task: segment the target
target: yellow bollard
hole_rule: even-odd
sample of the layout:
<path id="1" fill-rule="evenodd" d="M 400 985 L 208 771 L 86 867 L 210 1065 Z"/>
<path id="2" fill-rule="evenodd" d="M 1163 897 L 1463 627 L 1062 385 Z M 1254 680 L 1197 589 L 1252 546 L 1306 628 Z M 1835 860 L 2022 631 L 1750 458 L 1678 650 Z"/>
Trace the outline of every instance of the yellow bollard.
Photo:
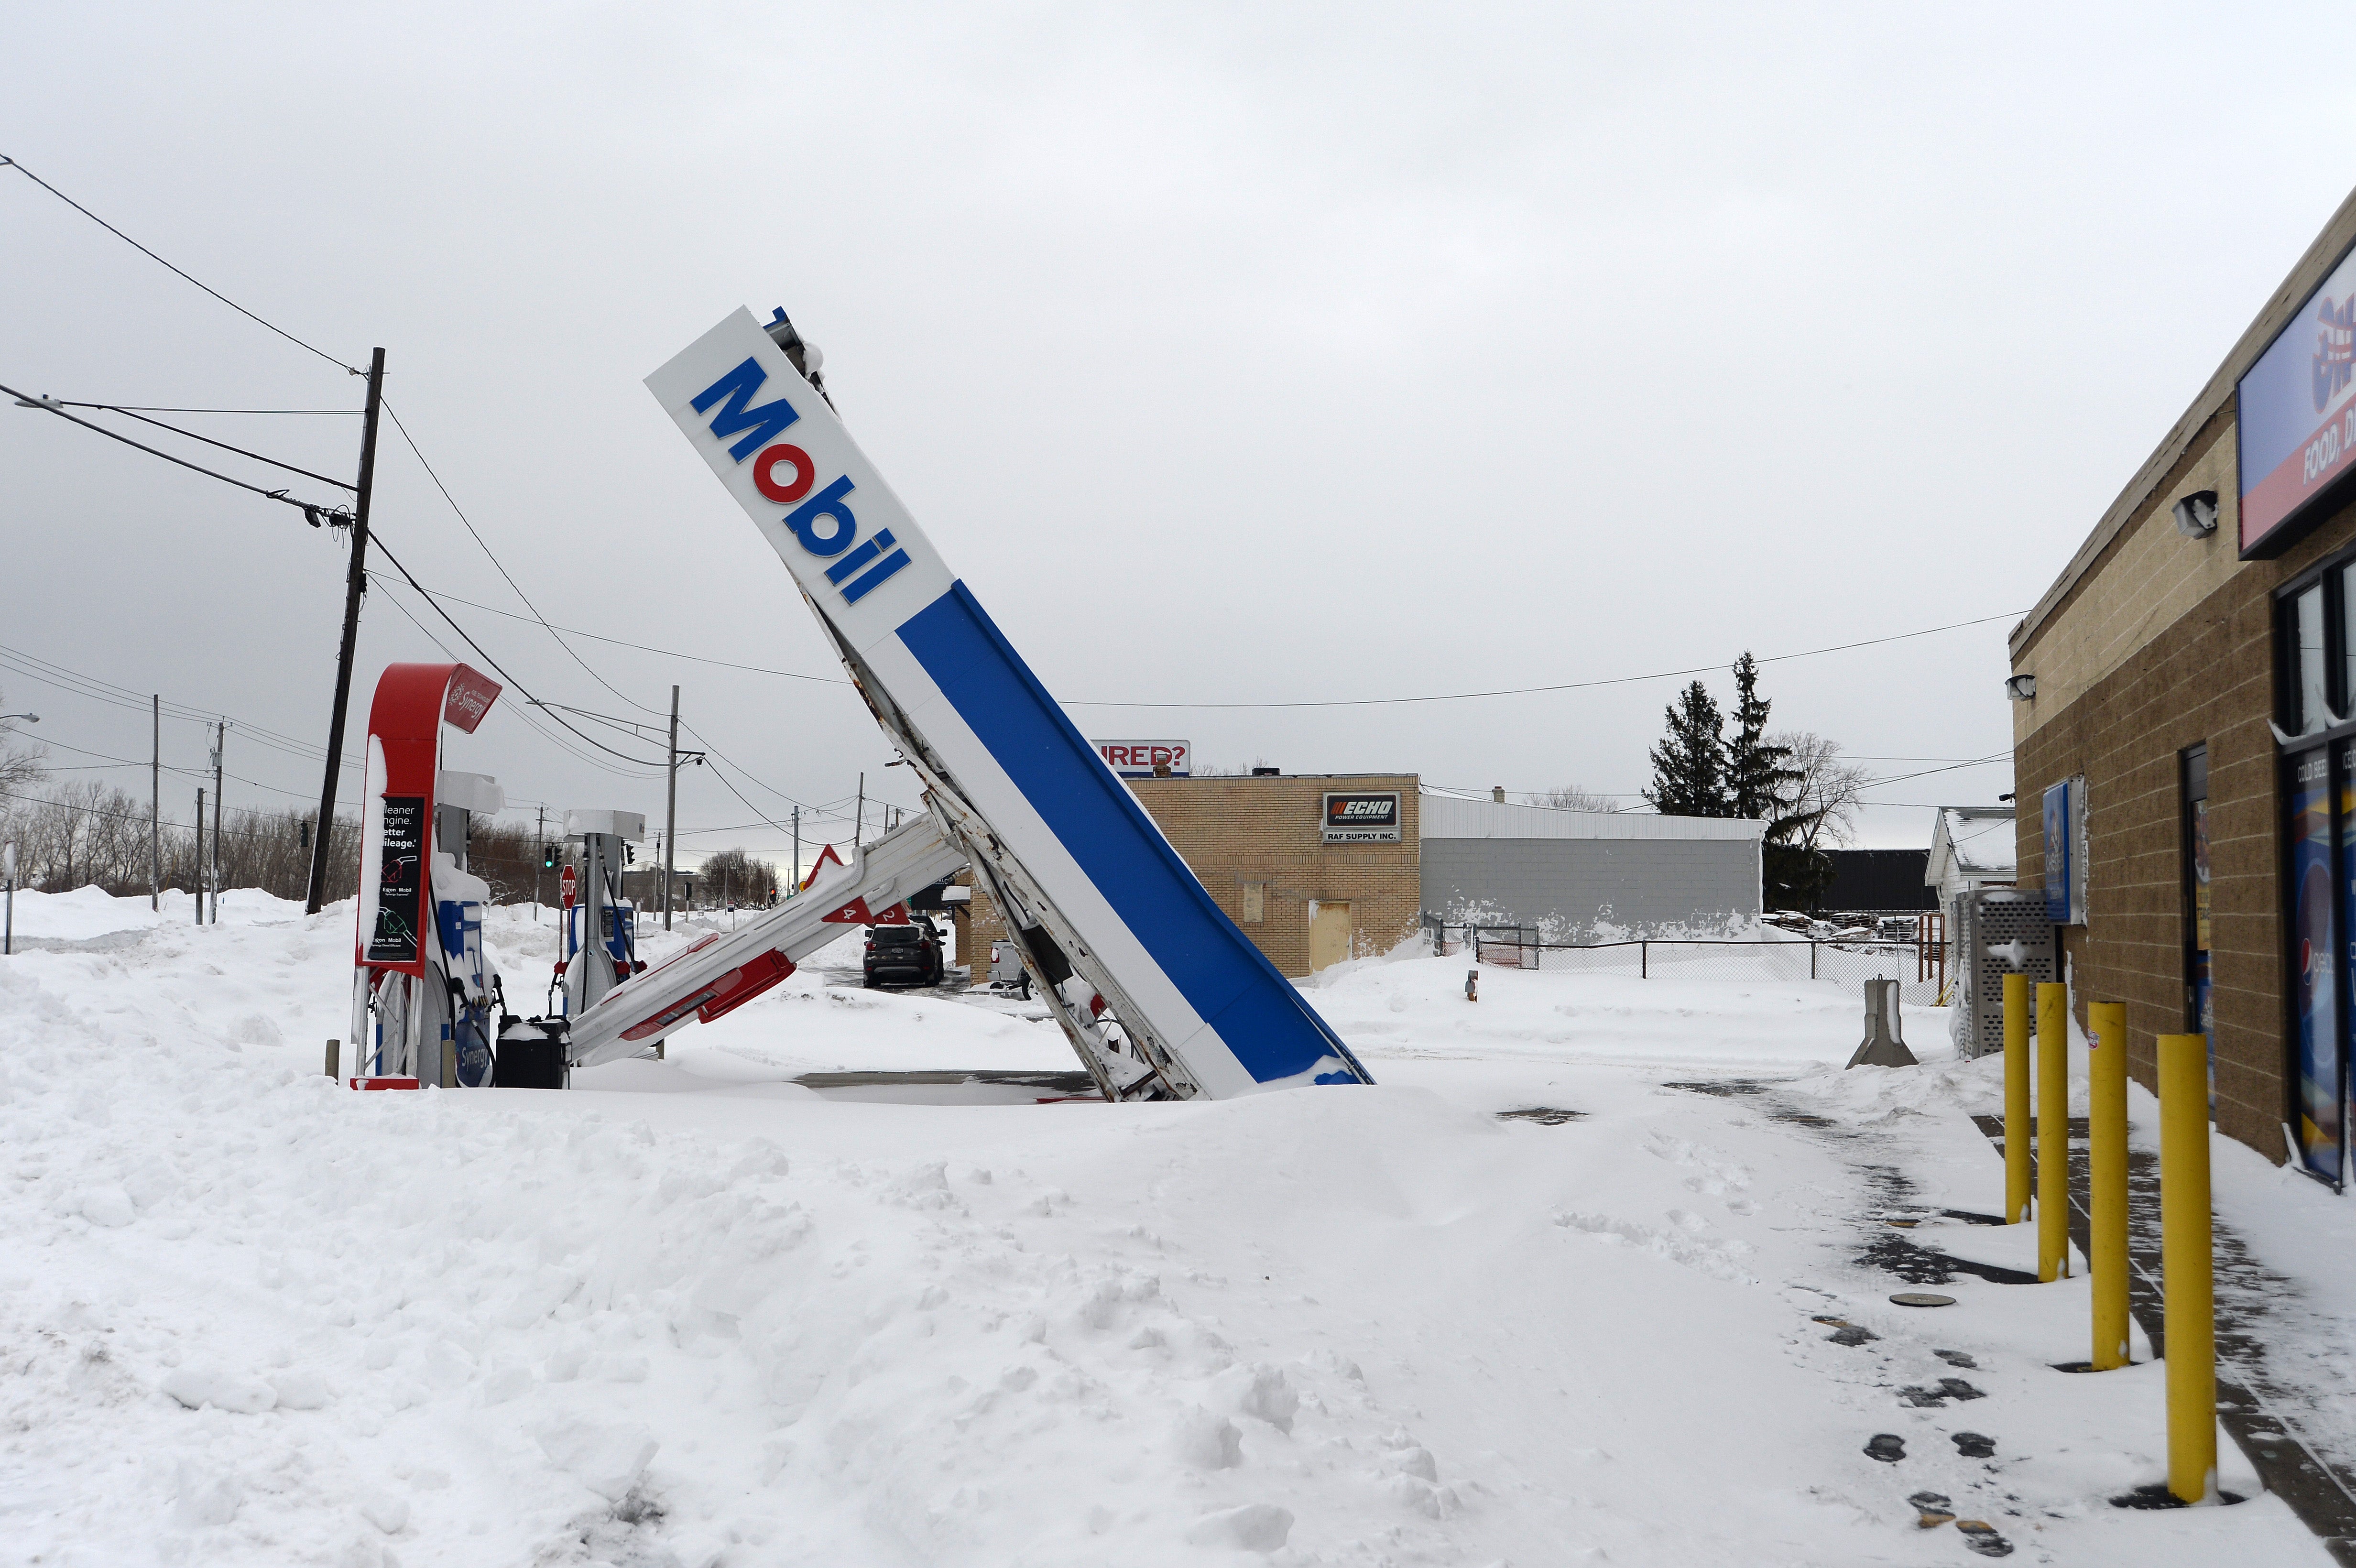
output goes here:
<path id="1" fill-rule="evenodd" d="M 2009 973 L 2003 977 L 2005 1148 L 2005 1223 L 2022 1223 L 2029 1218 L 2031 1206 L 2031 1147 L 2030 983 L 2028 976 Z"/>
<path id="2" fill-rule="evenodd" d="M 2090 1075 L 2090 1256 L 2093 1304 L 2093 1370 L 2114 1370 L 2128 1365 L 2129 1310 L 2129 1255 L 2126 1008 L 2120 1003 L 2091 1003 L 2088 1019 Z"/>
<path id="3" fill-rule="evenodd" d="M 2162 1256 L 2169 1492 L 2185 1503 L 2198 1503 L 2213 1495 L 2216 1485 L 2216 1390 L 2206 1035 L 2179 1034 L 2158 1037 L 2162 1182 Z"/>
<path id="4" fill-rule="evenodd" d="M 2037 994 L 2038 1165 L 2036 1203 L 2040 1281 L 2050 1282 L 2069 1276 L 2068 1096 L 2067 1060 L 2068 987 L 2058 983 L 2040 983 Z"/>

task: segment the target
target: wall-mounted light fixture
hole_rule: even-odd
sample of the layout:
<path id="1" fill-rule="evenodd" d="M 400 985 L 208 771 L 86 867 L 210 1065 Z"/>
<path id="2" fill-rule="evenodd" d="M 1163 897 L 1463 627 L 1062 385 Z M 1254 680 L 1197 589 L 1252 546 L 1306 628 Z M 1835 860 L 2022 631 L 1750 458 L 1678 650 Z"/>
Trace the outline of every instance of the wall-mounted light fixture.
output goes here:
<path id="1" fill-rule="evenodd" d="M 2036 677 L 2032 674 L 2017 674 L 2007 678 L 2005 688 L 2009 699 L 2015 701 L 2025 701 L 2033 699 L 2036 689 Z"/>
<path id="2" fill-rule="evenodd" d="M 2173 507 L 2174 520 L 2180 534 L 2190 539 L 2207 539 L 2218 530 L 2218 496 L 2215 491 L 2202 491 L 2183 496 Z"/>

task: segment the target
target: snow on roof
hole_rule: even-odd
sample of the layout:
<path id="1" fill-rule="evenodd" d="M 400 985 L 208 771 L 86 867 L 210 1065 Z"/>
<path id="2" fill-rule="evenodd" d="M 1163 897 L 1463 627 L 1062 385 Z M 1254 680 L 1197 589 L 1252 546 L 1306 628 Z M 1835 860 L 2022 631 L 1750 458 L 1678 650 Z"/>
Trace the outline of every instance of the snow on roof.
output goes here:
<path id="1" fill-rule="evenodd" d="M 1939 808 L 1933 833 L 1933 850 L 1926 871 L 1926 881 L 1935 884 L 1940 879 L 1944 859 L 1952 859 L 1955 871 L 1966 877 L 1999 877 L 2008 880 L 2017 874 L 2017 848 L 2014 808 L 2008 806 L 1951 806 Z"/>
<path id="2" fill-rule="evenodd" d="M 1641 839 L 1740 841 L 1758 843 L 1766 827 L 1760 821 L 1656 816 L 1649 814 L 1578 811 L 1502 803 L 1447 794 L 1427 788 L 1420 791 L 1420 837 L 1425 839 Z"/>

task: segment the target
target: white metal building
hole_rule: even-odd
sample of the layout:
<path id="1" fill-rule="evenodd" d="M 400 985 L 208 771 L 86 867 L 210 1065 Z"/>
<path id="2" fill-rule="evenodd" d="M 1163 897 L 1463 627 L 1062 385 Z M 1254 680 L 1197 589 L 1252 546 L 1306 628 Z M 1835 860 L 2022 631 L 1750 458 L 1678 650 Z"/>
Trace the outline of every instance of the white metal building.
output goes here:
<path id="1" fill-rule="evenodd" d="M 1420 791 L 1421 880 L 1425 912 L 1449 923 L 1469 921 L 1537 928 L 1548 941 L 1587 941 L 1631 933 L 1706 933 L 1758 918 L 1762 909 L 1762 843 L 1765 824 L 1755 821 L 1562 810 L 1455 795 L 1426 788 Z"/>

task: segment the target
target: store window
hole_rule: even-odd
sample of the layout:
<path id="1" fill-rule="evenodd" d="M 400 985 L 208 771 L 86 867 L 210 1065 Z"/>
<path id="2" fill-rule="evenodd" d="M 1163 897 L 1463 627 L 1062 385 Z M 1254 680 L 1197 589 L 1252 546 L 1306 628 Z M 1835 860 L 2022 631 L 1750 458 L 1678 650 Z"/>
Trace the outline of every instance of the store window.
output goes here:
<path id="1" fill-rule="evenodd" d="M 2286 923 L 2290 951 L 2285 955 L 2292 1013 L 2288 1048 L 2293 1119 L 2300 1165 L 2310 1176 L 2339 1185 L 2349 1125 L 2351 996 L 2356 996 L 2356 723 L 2344 722 L 2356 680 L 2356 561 L 2345 556 L 2290 584 L 2278 602 L 2279 677 L 2277 725 L 2284 811 Z M 2203 747 L 2185 755 L 2188 874 L 2194 930 L 2189 934 L 2188 979 L 2195 1027 L 2211 1036 L 2212 1106 L 2215 1061 L 2207 897 L 2210 848 L 2206 754 Z"/>
<path id="2" fill-rule="evenodd" d="M 2331 721 L 2328 679 L 2329 662 L 2327 656 L 2324 604 L 2325 584 L 2319 581 L 2294 597 L 2291 621 L 2293 688 L 2285 729 L 2295 736 L 2325 727 Z"/>

